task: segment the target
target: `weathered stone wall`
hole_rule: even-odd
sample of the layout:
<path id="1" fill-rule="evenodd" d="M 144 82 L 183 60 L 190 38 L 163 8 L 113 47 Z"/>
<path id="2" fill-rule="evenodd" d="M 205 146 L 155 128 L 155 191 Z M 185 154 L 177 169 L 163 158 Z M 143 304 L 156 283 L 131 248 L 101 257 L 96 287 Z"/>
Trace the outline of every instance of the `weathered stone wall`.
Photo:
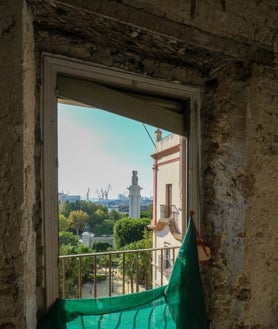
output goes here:
<path id="1" fill-rule="evenodd" d="M 205 286 L 212 328 L 233 328 L 233 324 L 238 322 L 243 314 L 242 305 L 232 291 L 233 284 L 238 277 L 244 273 L 245 263 L 244 259 L 245 213 L 245 199 L 241 187 L 242 182 L 248 181 L 244 166 L 245 162 L 246 116 L 247 92 L 248 83 L 246 80 L 251 76 L 250 68 L 235 64 L 226 66 L 207 82 L 201 112 L 202 129 L 203 133 L 202 142 L 203 186 L 203 219 L 204 231 L 207 236 L 206 240 L 212 249 L 212 259 L 205 275 Z"/>
<path id="2" fill-rule="evenodd" d="M 277 83 L 275 71 L 267 68 L 247 65 L 229 65 L 220 71 L 207 83 L 202 108 L 203 138 L 203 155 L 204 213 L 203 223 L 208 242 L 212 249 L 213 255 L 210 265 L 204 272 L 206 294 L 212 328 L 276 328 L 278 324 L 277 308 L 278 292 L 278 285 L 275 281 L 275 273 L 277 273 L 277 256 L 274 249 L 277 244 L 277 210 L 274 203 L 277 198 L 277 171 L 274 166 L 277 161 L 277 136 L 276 132 L 278 111 L 277 98 Z"/>
<path id="3" fill-rule="evenodd" d="M 185 42 L 184 47 L 180 47 L 179 52 L 175 55 L 184 54 L 184 61 L 189 56 L 193 62 L 192 52 L 195 56 L 195 60 L 201 55 L 197 53 L 201 49 L 206 58 L 202 58 L 202 62 L 206 62 L 210 52 L 214 52 L 214 56 L 222 56 L 222 60 L 228 53 L 239 59 L 245 59 L 269 65 L 273 60 L 273 47 L 277 47 L 277 17 L 278 7 L 276 2 L 272 0 L 260 1 L 231 1 L 221 0 L 212 2 L 208 0 L 193 0 L 189 1 L 175 0 L 171 1 L 165 0 L 161 1 L 155 0 L 97 0 L 93 1 L 85 0 L 64 0 L 67 14 L 69 9 L 75 7 L 84 9 L 87 14 L 93 12 L 105 17 L 109 17 L 118 22 L 127 22 L 132 26 L 143 27 L 147 30 L 162 35 L 173 37 L 173 39 Z M 56 8 L 64 16 L 64 11 L 59 4 Z M 79 28 L 75 21 L 75 33 L 80 33 Z M 86 22 L 87 28 L 91 25 Z M 82 21 L 87 19 L 83 16 Z"/>
<path id="4" fill-rule="evenodd" d="M 36 320 L 36 305 L 35 284 L 36 280 L 35 245 L 35 237 L 33 225 L 34 183 L 34 100 L 34 61 L 32 23 L 27 14 L 27 8 L 23 1 L 1 2 L 0 9 L 0 36 L 1 40 L 0 55 L 0 69 L 1 73 L 0 86 L 0 152 L 1 156 L 0 167 L 0 180 L 1 184 L 0 193 L 0 328 L 35 328 Z"/>
<path id="5" fill-rule="evenodd" d="M 277 280 L 278 266 L 277 248 L 278 242 L 278 210 L 277 206 L 278 194 L 278 134 L 277 130 L 278 124 L 278 88 L 277 71 L 263 67 L 255 67 L 250 83 L 247 108 L 246 155 L 246 170 L 252 179 L 252 188 L 247 186 L 246 219 L 246 225 L 245 230 L 246 234 L 245 251 L 246 262 L 245 271 L 250 291 L 250 295 L 245 308 L 245 320 L 247 324 L 257 324 L 264 328 L 278 328 L 278 284 Z"/>
<path id="6" fill-rule="evenodd" d="M 204 0 L 200 1 L 196 0 L 188 1 L 172 0 L 170 4 L 168 0 L 156 0 L 152 1 L 146 0 L 122 0 L 121 2 L 124 4 L 158 16 L 184 24 L 189 25 L 201 30 L 221 36 L 236 38 L 240 37 L 250 41 L 262 42 L 272 46 L 273 38 L 273 34 L 277 28 L 277 15 L 278 7 L 276 1 L 232 1 L 224 0 L 214 1 Z"/>

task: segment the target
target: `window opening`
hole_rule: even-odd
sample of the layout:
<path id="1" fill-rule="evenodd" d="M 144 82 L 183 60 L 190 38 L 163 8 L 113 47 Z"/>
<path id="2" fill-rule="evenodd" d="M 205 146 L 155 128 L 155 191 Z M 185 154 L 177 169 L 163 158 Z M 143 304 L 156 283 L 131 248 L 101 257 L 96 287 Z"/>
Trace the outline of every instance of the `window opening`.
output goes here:
<path id="1" fill-rule="evenodd" d="M 160 81 L 118 70 L 109 69 L 97 65 L 54 56 L 45 53 L 43 57 L 44 63 L 43 86 L 43 109 L 42 113 L 43 121 L 43 170 L 44 174 L 43 185 L 43 212 L 45 243 L 44 247 L 45 257 L 45 271 L 46 305 L 50 306 L 58 295 L 57 251 L 55 247 L 58 243 L 57 236 L 58 177 L 57 171 L 57 99 L 87 106 L 103 108 L 108 111 L 112 112 L 149 124 L 183 135 L 188 134 L 189 120 L 189 104 L 192 112 L 190 119 L 193 135 L 198 137 L 198 114 L 199 90 L 191 87 Z M 192 196 L 198 195 L 198 189 L 192 183 L 191 204 L 198 203 Z M 182 108 L 177 108 L 173 100 L 182 101 Z M 195 149 L 196 145 L 190 141 L 191 148 Z M 198 163 L 198 157 L 192 161 Z M 185 204 L 189 200 L 184 200 Z M 198 209 L 194 208 L 198 214 Z"/>
<path id="2" fill-rule="evenodd" d="M 172 198 L 172 184 L 166 184 L 166 216 L 169 218 L 171 214 Z"/>
<path id="3" fill-rule="evenodd" d="M 114 247 L 113 226 L 116 222 L 111 219 L 111 214 L 118 219 L 128 217 L 130 205 L 130 198 L 127 187 L 130 183 L 130 177 L 132 172 L 132 183 L 138 184 L 137 169 L 139 174 L 141 194 L 139 206 L 144 217 L 144 209 L 150 212 L 149 225 L 153 219 L 151 211 L 153 206 L 157 207 L 152 197 L 153 180 L 152 175 L 152 161 L 151 154 L 155 151 L 156 145 L 153 141 L 157 128 L 101 109 L 67 104 L 58 103 L 59 179 L 59 247 L 60 265 L 59 269 L 60 287 L 60 296 L 64 298 L 87 298 L 122 294 L 123 289 L 127 292 L 135 291 L 135 274 L 125 287 L 123 280 L 123 274 L 120 269 L 121 263 L 120 253 L 113 260 L 114 264 L 111 269 L 112 261 L 107 261 L 108 254 L 102 257 L 92 256 L 81 259 L 70 258 L 64 259 L 66 255 L 93 253 L 99 251 L 104 252 Z M 172 207 L 172 184 L 166 184 L 166 211 L 169 218 Z M 171 253 L 170 249 L 165 249 L 163 260 L 163 271 L 168 276 L 171 265 Z M 150 281 L 140 286 L 141 290 L 149 289 L 155 285 L 151 279 L 152 274 L 151 259 L 146 261 L 149 268 Z M 161 131 L 165 138 L 173 134 L 167 131 Z M 95 284 L 94 280 L 101 277 L 103 279 Z M 149 279 L 142 272 L 142 280 Z M 97 208 L 95 212 L 90 212 L 90 207 Z M 141 248 L 151 248 L 153 245 L 146 245 Z M 96 267 L 92 266 L 94 259 Z M 100 245 L 105 249 L 99 250 Z M 164 246 L 169 244 L 164 241 Z"/>
<path id="4" fill-rule="evenodd" d="M 164 247 L 168 248 L 165 250 L 165 270 L 169 270 L 173 265 L 173 259 L 171 257 L 171 249 L 168 249 L 170 247 L 170 243 L 164 242 Z"/>

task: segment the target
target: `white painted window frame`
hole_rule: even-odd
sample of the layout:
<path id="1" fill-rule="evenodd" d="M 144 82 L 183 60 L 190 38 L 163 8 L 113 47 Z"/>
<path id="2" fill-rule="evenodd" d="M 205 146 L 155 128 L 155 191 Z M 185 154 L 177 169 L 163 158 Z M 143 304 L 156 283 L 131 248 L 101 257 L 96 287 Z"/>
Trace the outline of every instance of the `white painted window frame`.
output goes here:
<path id="1" fill-rule="evenodd" d="M 71 59 L 61 56 L 49 54 L 43 54 L 42 58 L 43 62 L 42 81 L 42 111 L 41 115 L 42 119 L 41 125 L 42 131 L 42 168 L 43 178 L 42 197 L 43 209 L 44 265 L 45 271 L 44 282 L 46 294 L 46 306 L 49 307 L 59 295 L 58 258 L 58 157 L 57 124 L 57 100 L 56 91 L 57 77 L 60 73 L 75 77 L 88 79 L 98 82 L 108 82 L 113 85 L 124 87 L 134 87 L 138 90 L 169 97 L 190 100 L 190 136 L 188 136 L 189 154 L 189 174 L 188 181 L 190 188 L 184 186 L 184 195 L 187 195 L 187 188 L 189 193 L 186 202 L 189 206 L 186 205 L 185 209 L 194 209 L 195 213 L 195 221 L 199 227 L 200 221 L 200 179 L 199 179 L 200 167 L 200 88 L 180 84 L 151 78 L 113 68 L 110 68 L 95 64 Z"/>

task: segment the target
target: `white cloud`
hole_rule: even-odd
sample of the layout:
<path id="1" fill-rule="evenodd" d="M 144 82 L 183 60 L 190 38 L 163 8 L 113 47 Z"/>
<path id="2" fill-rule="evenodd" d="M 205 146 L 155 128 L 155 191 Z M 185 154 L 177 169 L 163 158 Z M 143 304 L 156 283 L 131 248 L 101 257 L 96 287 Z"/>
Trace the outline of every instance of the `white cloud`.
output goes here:
<path id="1" fill-rule="evenodd" d="M 133 148 L 123 153 L 125 145 L 117 145 L 117 141 L 116 136 L 111 136 L 107 133 L 100 138 L 99 132 L 94 133 L 93 129 L 90 130 L 70 120 L 64 119 L 60 121 L 59 130 L 59 191 L 69 192 L 72 194 L 78 194 L 85 196 L 88 188 L 90 188 L 90 197 L 97 197 L 96 190 L 105 189 L 110 184 L 112 188 L 108 197 L 116 197 L 120 193 L 127 192 L 127 188 L 131 183 L 132 170 L 138 170 L 139 184 L 143 188 L 142 195 L 149 196 L 152 189 L 152 173 L 151 164 L 152 162 L 148 154 L 146 161 L 138 161 L 138 153 Z M 122 148 L 121 152 L 114 151 L 117 146 Z M 120 152 L 120 156 L 116 155 Z"/>

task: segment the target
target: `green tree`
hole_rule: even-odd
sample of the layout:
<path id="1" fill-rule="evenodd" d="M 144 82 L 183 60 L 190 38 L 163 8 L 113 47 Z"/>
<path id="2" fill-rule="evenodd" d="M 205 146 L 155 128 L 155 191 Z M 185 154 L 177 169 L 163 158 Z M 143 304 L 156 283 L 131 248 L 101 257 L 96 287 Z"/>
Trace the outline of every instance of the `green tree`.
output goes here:
<path id="1" fill-rule="evenodd" d="M 104 220 L 109 218 L 108 211 L 107 207 L 102 205 L 97 204 L 90 201 L 87 201 L 83 200 L 79 202 L 80 210 L 82 210 L 87 213 L 89 217 L 88 222 L 88 226 L 90 231 L 96 233 L 96 226 L 103 223 Z"/>
<path id="2" fill-rule="evenodd" d="M 80 210 L 86 212 L 89 216 L 87 225 L 91 231 L 94 231 L 96 225 L 100 224 L 104 220 L 109 218 L 108 210 L 105 206 L 94 203 L 90 201 L 82 200 L 74 202 L 65 202 L 60 205 L 59 212 L 67 218 L 68 218 L 71 212 Z"/>
<path id="3" fill-rule="evenodd" d="M 138 284 L 144 284 L 146 289 L 150 289 L 152 280 L 151 277 L 152 276 L 151 255 L 149 251 L 141 251 L 136 257 L 135 253 L 126 253 L 124 264 L 123 263 L 123 257 L 119 261 L 119 269 L 122 274 L 123 272 L 123 268 L 125 269 L 125 273 L 128 278 L 130 282 L 131 288 L 131 292 L 134 292 L 134 284 L 137 278 L 138 280 Z M 124 249 L 129 250 L 147 249 L 152 247 L 152 233 L 146 229 L 144 231 L 144 238 L 141 240 L 133 242 L 127 245 Z"/>
<path id="4" fill-rule="evenodd" d="M 151 284 L 152 267 L 150 262 L 151 256 L 150 258 L 150 253 L 147 251 L 141 251 L 138 256 L 137 260 L 139 269 L 138 274 L 138 279 L 140 284 L 144 284 L 146 289 L 149 289 Z M 152 248 L 152 232 L 149 231 L 145 229 L 144 234 L 144 238 L 141 240 L 132 243 L 127 246 L 128 249 L 132 250 L 143 249 Z"/>
<path id="5" fill-rule="evenodd" d="M 152 219 L 152 206 L 150 206 L 148 210 L 141 211 L 140 214 L 140 218 L 147 218 Z"/>
<path id="6" fill-rule="evenodd" d="M 70 232 L 62 231 L 60 231 L 59 234 L 59 247 L 61 247 L 63 245 L 67 245 L 73 248 L 73 247 L 77 247 L 79 243 L 79 237 Z M 67 254 L 65 248 L 64 248 L 62 254 L 60 252 L 60 255 L 63 255 Z"/>
<path id="7" fill-rule="evenodd" d="M 110 220 L 112 219 L 106 219 L 108 220 L 104 220 L 102 223 L 95 225 L 94 229 L 94 233 L 97 235 L 112 235 L 113 233 L 114 221 Z"/>
<path id="8" fill-rule="evenodd" d="M 79 231 L 84 231 L 86 224 L 88 223 L 89 217 L 87 213 L 81 210 L 75 210 L 71 212 L 68 218 L 72 223 L 72 227 L 76 230 L 76 234 L 79 235 Z"/>
<path id="9" fill-rule="evenodd" d="M 82 210 L 87 213 L 89 217 L 88 220 L 87 227 L 88 225 L 88 230 L 92 232 L 95 232 L 95 224 L 96 226 L 99 222 L 99 218 L 95 215 L 99 205 L 96 204 L 90 201 L 88 201 L 82 200 L 80 203 L 80 210 Z"/>
<path id="10" fill-rule="evenodd" d="M 80 208 L 79 209 L 79 210 L 83 210 L 84 211 L 90 216 L 95 213 L 95 212 L 98 208 L 98 205 L 97 204 L 92 202 L 92 201 L 81 200 L 79 203 Z"/>
<path id="11" fill-rule="evenodd" d="M 113 229 L 113 233 L 115 241 L 115 244 L 116 248 L 122 248 L 131 243 L 137 241 L 142 240 L 144 236 L 144 231 L 149 223 L 149 219 L 138 219 L 122 218 L 116 222 Z"/>
<path id="12" fill-rule="evenodd" d="M 110 210 L 109 214 L 109 218 L 114 221 L 116 221 L 120 219 L 120 215 L 119 212 L 114 209 Z"/>
<path id="13" fill-rule="evenodd" d="M 68 231 L 71 225 L 71 221 L 62 214 L 59 214 L 59 231 Z"/>
<path id="14" fill-rule="evenodd" d="M 80 201 L 71 202 L 67 201 L 61 204 L 59 208 L 59 213 L 63 215 L 67 218 L 68 218 L 71 212 L 75 210 L 80 210 Z"/>
<path id="15" fill-rule="evenodd" d="M 111 249 L 112 246 L 109 243 L 105 242 L 95 242 L 92 247 L 95 252 L 104 252 L 110 249 Z"/>
<path id="16" fill-rule="evenodd" d="M 81 267 L 82 282 L 86 282 L 89 278 L 91 274 L 94 270 L 94 266 L 92 258 L 84 256 L 82 257 L 76 257 L 61 259 L 59 263 L 60 269 L 59 273 L 60 275 L 60 287 L 66 285 L 66 297 L 75 298 L 77 297 L 77 292 L 76 285 L 78 282 L 78 276 L 79 264 Z M 62 244 L 59 249 L 59 255 L 65 255 L 84 254 L 93 252 L 92 249 L 80 243 L 78 243 L 73 245 L 69 244 Z M 71 233 L 67 232 L 59 232 L 65 234 L 72 234 L 75 238 L 76 236 Z M 62 281 L 65 279 L 65 282 Z"/>
<path id="17" fill-rule="evenodd" d="M 134 291 L 134 282 L 136 274 L 136 255 L 133 253 L 126 253 L 125 256 L 125 258 L 121 257 L 118 262 L 118 266 L 120 273 L 126 272 L 125 273 L 125 274 L 129 282 L 130 282 L 131 292 L 132 294 Z"/>

